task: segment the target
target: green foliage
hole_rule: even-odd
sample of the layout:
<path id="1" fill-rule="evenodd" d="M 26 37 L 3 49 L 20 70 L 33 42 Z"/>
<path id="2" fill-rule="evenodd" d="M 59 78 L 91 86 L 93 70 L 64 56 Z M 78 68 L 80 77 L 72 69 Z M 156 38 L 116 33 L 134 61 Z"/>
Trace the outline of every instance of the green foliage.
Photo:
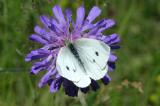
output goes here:
<path id="1" fill-rule="evenodd" d="M 89 106 L 136 106 L 160 106 L 160 49 L 159 51 L 160 39 L 159 35 L 160 33 L 160 0 L 84 0 L 84 2 L 81 0 L 0 0 L 0 82 L 0 106 L 82 106 L 80 105 Z M 39 80 L 43 73 L 39 74 L 39 76 L 33 76 L 29 74 L 29 69 L 31 66 L 31 64 L 24 61 L 24 57 L 29 51 L 34 49 L 38 47 L 39 45 L 28 40 L 28 36 L 33 33 L 33 29 L 36 24 L 41 25 L 39 18 L 40 15 L 44 14 L 48 15 L 52 15 L 52 6 L 56 4 L 61 5 L 63 9 L 70 7 L 75 13 L 77 7 L 83 4 L 88 12 L 92 6 L 97 5 L 102 9 L 102 14 L 99 19 L 104 17 L 109 18 L 114 18 L 117 22 L 117 26 L 110 30 L 104 33 L 109 34 L 115 32 L 119 33 L 122 40 L 120 44 L 123 47 L 118 51 L 116 53 L 119 58 L 117 65 L 116 71 L 109 74 L 112 78 L 111 82 L 107 87 L 101 84 L 101 88 L 96 92 L 91 92 L 86 95 L 82 94 L 77 98 L 68 97 L 64 93 L 63 88 L 58 92 L 54 94 L 51 94 L 47 86 L 40 90 L 37 86 Z"/>

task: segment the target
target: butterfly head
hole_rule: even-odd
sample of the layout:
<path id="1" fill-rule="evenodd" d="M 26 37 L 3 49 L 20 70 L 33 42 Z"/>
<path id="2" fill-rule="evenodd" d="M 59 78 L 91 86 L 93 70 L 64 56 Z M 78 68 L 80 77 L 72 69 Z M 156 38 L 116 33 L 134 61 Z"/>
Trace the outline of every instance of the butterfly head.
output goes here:
<path id="1" fill-rule="evenodd" d="M 68 39 L 64 41 L 66 47 L 67 46 L 71 44 L 71 40 L 70 42 Z"/>

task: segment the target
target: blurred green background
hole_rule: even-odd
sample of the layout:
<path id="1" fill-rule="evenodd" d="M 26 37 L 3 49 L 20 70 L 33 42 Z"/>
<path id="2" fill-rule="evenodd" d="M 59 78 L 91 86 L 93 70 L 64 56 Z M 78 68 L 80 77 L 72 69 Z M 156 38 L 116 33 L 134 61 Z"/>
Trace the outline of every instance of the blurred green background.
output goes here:
<path id="1" fill-rule="evenodd" d="M 160 106 L 160 36 L 159 38 L 160 30 L 160 0 L 84 0 L 86 1 L 78 0 L 0 0 L 0 106 Z M 29 51 L 39 47 L 37 43 L 32 42 L 28 40 L 28 36 L 33 33 L 33 29 L 36 24 L 41 25 L 39 18 L 40 15 L 44 14 L 48 15 L 52 15 L 52 8 L 55 4 L 59 4 L 64 9 L 69 7 L 73 10 L 74 16 L 75 14 L 76 8 L 84 3 L 87 13 L 92 6 L 97 5 L 102 9 L 102 14 L 98 19 L 105 17 L 115 19 L 117 22 L 117 26 L 108 31 L 104 33 L 109 34 L 115 32 L 119 34 L 122 40 L 120 44 L 122 48 L 116 52 L 119 58 L 116 70 L 109 75 L 113 78 L 111 82 L 108 86 L 104 86 L 101 82 L 101 88 L 96 92 L 91 92 L 85 95 L 83 94 L 76 98 L 69 97 L 65 95 L 63 89 L 56 93 L 52 94 L 49 91 L 49 87 L 47 86 L 42 89 L 38 89 L 37 85 L 40 78 L 44 73 L 40 73 L 37 77 L 29 74 L 29 70 L 31 66 L 31 63 L 27 63 L 24 61 L 24 57 Z"/>

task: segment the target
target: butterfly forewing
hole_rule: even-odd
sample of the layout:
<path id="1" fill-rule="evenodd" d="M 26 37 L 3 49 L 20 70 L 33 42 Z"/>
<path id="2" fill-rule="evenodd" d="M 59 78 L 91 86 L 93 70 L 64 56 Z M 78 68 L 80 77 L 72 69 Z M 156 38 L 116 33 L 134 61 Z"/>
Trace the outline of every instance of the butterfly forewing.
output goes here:
<path id="1" fill-rule="evenodd" d="M 80 38 L 82 39 L 78 39 L 75 43 L 75 47 L 76 47 L 82 61 L 84 65 L 86 73 L 93 79 L 96 80 L 100 79 L 105 76 L 105 75 L 107 72 L 108 67 L 107 65 L 108 57 L 109 59 L 110 50 L 109 46 L 100 41 L 92 39 L 84 38 Z"/>

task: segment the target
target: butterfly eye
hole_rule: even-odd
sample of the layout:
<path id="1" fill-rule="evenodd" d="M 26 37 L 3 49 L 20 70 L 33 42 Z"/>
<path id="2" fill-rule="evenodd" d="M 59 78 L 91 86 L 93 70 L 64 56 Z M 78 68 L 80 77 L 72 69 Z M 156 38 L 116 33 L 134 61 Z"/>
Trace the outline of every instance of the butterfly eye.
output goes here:
<path id="1" fill-rule="evenodd" d="M 66 69 L 69 70 L 69 68 L 70 67 L 66 66 Z"/>
<path id="2" fill-rule="evenodd" d="M 96 56 L 99 56 L 99 53 L 97 51 L 95 52 Z"/>
<path id="3" fill-rule="evenodd" d="M 59 47 L 56 47 L 58 46 L 54 47 L 49 47 L 48 50 L 53 50 Z"/>
<path id="4" fill-rule="evenodd" d="M 55 47 L 52 47 L 48 48 L 48 50 L 53 50 L 54 48 Z"/>

